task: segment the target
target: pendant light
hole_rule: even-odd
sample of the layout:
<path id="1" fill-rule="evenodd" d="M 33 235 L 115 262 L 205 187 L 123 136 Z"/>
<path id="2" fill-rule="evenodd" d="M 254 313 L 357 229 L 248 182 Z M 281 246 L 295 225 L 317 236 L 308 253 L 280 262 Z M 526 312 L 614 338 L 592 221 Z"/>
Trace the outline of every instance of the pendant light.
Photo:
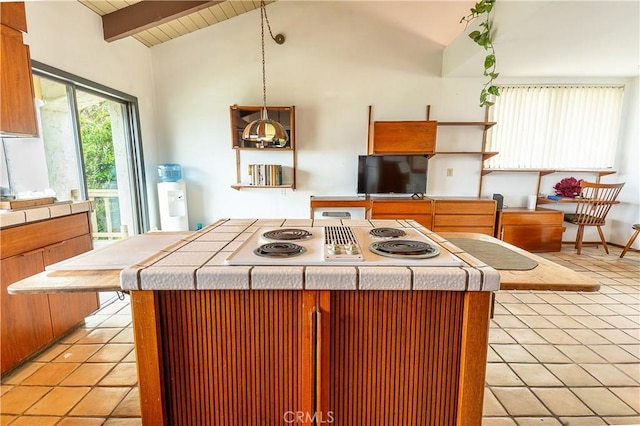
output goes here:
<path id="1" fill-rule="evenodd" d="M 278 44 L 283 44 L 285 40 L 283 34 L 278 34 L 274 37 L 271 31 L 265 8 L 265 1 L 261 0 L 260 8 L 261 10 L 261 41 L 262 63 L 263 101 L 263 106 L 260 118 L 249 123 L 243 131 L 242 138 L 246 141 L 255 143 L 258 148 L 271 147 L 284 147 L 288 142 L 288 135 L 282 124 L 274 120 L 269 119 L 267 111 L 266 90 L 265 55 L 265 37 L 264 24 L 266 20 L 271 38 Z"/>

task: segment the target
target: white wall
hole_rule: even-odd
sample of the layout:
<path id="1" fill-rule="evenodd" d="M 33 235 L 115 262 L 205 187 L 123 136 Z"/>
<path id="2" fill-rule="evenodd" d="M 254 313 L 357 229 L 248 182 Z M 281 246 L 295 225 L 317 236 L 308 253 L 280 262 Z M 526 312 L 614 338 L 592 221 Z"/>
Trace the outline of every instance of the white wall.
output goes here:
<path id="1" fill-rule="evenodd" d="M 298 154 L 298 190 L 254 189 L 233 190 L 229 186 L 235 182 L 235 159 L 231 144 L 229 105 L 259 105 L 262 101 L 259 26 L 259 10 L 151 48 L 158 103 L 159 160 L 181 163 L 187 184 L 191 227 L 223 217 L 308 217 L 309 195 L 355 195 L 357 155 L 366 153 L 368 105 L 373 105 L 373 120 L 424 120 L 426 105 L 432 105 L 431 118 L 443 121 L 483 121 L 485 111 L 477 105 L 482 78 L 440 78 L 443 46 L 395 24 L 404 10 L 389 2 L 279 2 L 269 5 L 268 12 L 274 34 L 282 31 L 288 39 L 282 47 L 266 38 L 267 100 L 270 105 L 295 105 Z M 638 101 L 637 80 L 617 78 L 502 78 L 500 83 L 632 83 L 627 93 L 626 125 L 621 138 L 621 151 L 635 150 L 635 157 L 619 156 L 617 167 L 619 173 L 603 181 L 628 180 L 624 203 L 612 210 L 610 223 L 615 224 L 610 241 L 624 245 L 631 224 L 638 221 L 631 212 L 638 209 L 638 171 L 630 163 L 637 155 L 637 120 L 631 120 Z M 472 156 L 435 156 L 429 163 L 428 193 L 432 195 L 476 196 L 480 169 L 479 158 Z M 488 175 L 483 190 L 485 197 L 501 191 L 510 207 L 526 206 L 526 195 L 535 192 L 537 176 Z M 456 141 L 441 128 L 438 150 L 459 149 Z M 481 133 L 470 131 L 466 145 L 469 150 L 480 150 Z M 563 239 L 574 239 L 575 231 L 570 225 Z M 411 2 L 417 14 L 422 10 L 421 2 Z M 446 177 L 446 168 L 454 168 L 454 177 Z M 390 19 L 382 21 L 376 18 L 381 12 Z M 586 240 L 594 241 L 598 239 L 587 234 Z M 550 187 L 556 182 L 545 182 Z"/>
<path id="2" fill-rule="evenodd" d="M 150 50 L 132 37 L 111 43 L 104 42 L 102 35 L 102 25 L 100 17 L 77 1 L 27 1 L 26 8 L 28 31 L 24 41 L 30 46 L 31 58 L 37 61 L 100 84 L 129 94 L 138 98 L 145 165 L 150 205 L 156 207 L 155 176 L 155 166 L 157 162 L 153 74 Z M 157 226 L 157 210 L 155 207 L 151 214 L 152 226 Z"/>

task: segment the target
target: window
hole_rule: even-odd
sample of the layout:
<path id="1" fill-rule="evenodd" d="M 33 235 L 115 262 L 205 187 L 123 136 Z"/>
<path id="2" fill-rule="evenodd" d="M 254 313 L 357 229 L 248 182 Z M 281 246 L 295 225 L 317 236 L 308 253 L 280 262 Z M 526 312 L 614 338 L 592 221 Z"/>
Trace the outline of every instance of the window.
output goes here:
<path id="1" fill-rule="evenodd" d="M 23 194 L 35 191 L 44 191 L 55 194 L 58 201 L 77 200 L 92 200 L 96 204 L 92 217 L 92 230 L 95 239 L 119 238 L 126 233 L 138 234 L 148 229 L 148 213 L 143 175 L 141 144 L 138 129 L 136 98 L 33 61 L 34 84 L 40 137 L 27 139 L 2 139 L 6 158 L 9 184 L 14 193 Z"/>
<path id="2" fill-rule="evenodd" d="M 500 96 L 496 97 L 495 105 L 489 108 L 489 120 L 499 123 L 488 132 L 486 150 L 500 153 L 487 160 L 485 167 L 492 168 L 574 169 L 591 168 L 608 168 L 613 166 L 620 122 L 624 86 L 500 86 Z"/>

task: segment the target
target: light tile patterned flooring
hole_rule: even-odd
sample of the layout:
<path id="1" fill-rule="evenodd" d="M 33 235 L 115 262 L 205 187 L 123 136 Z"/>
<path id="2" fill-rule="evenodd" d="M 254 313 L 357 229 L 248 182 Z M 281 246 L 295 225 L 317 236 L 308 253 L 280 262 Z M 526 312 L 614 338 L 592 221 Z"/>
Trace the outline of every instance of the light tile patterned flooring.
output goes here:
<path id="1" fill-rule="evenodd" d="M 640 253 L 628 252 L 624 259 L 619 259 L 620 248 L 612 247 L 608 256 L 601 248 L 588 246 L 579 257 L 570 245 L 563 245 L 563 252 L 543 254 L 549 259 L 597 279 L 602 287 L 598 293 L 506 291 L 498 292 L 491 328 L 484 406 L 484 425 L 569 425 L 640 424 Z M 64 425 L 140 425 L 140 419 L 129 302 L 116 300 L 86 319 L 86 323 L 54 346 L 1 380 L 0 425 Z"/>

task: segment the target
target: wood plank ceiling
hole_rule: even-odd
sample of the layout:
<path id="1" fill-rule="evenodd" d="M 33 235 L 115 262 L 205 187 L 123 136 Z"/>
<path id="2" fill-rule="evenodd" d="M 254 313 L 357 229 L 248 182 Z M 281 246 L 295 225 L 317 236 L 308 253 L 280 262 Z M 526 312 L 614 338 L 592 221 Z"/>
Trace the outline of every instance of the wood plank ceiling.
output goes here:
<path id="1" fill-rule="evenodd" d="M 130 36 L 150 47 L 232 18 L 260 7 L 260 0 L 192 1 L 182 1 L 124 0 L 120 1 L 112 0 L 103 1 L 87 0 L 77 0 L 83 5 L 102 17 L 105 41 L 113 41 Z M 265 0 L 266 5 L 276 0 Z"/>

